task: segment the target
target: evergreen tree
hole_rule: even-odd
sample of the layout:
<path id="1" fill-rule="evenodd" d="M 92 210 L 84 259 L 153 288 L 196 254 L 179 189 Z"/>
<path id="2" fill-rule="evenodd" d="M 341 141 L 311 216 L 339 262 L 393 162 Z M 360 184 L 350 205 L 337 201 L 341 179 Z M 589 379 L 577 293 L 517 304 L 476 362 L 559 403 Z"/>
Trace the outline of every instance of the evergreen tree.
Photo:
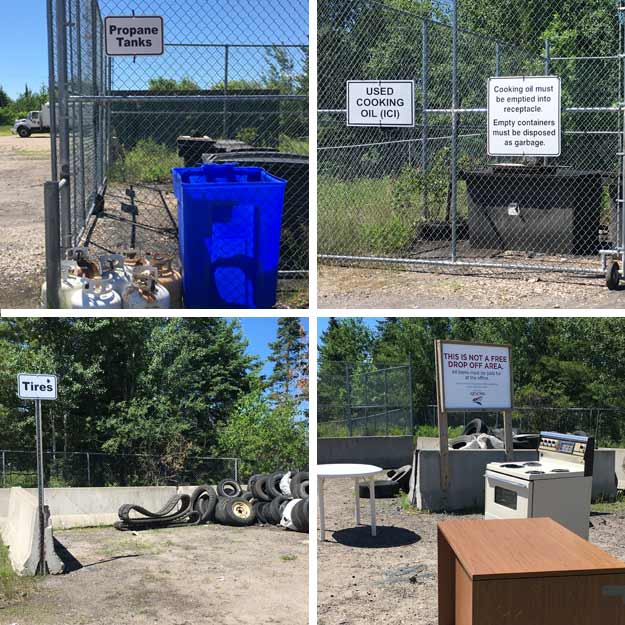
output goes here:
<path id="1" fill-rule="evenodd" d="M 307 397 L 308 381 L 308 342 L 307 335 L 300 320 L 294 317 L 285 317 L 278 320 L 277 340 L 269 344 L 271 351 L 268 360 L 274 364 L 272 373 L 268 381 L 269 386 L 273 394 L 273 398 L 282 401 L 291 397 L 298 399 L 303 399 Z"/>

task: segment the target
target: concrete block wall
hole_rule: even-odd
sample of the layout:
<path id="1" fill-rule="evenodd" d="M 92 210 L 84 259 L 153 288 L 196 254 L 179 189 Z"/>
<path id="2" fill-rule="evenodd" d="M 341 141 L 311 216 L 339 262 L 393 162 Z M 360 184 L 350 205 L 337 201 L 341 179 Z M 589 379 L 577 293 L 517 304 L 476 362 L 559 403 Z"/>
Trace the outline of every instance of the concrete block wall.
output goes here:
<path id="1" fill-rule="evenodd" d="M 373 436 L 369 437 L 321 438 L 317 440 L 317 464 L 344 463 L 359 463 L 376 465 L 386 469 L 395 468 L 412 463 L 412 458 L 414 445 L 412 436 Z"/>

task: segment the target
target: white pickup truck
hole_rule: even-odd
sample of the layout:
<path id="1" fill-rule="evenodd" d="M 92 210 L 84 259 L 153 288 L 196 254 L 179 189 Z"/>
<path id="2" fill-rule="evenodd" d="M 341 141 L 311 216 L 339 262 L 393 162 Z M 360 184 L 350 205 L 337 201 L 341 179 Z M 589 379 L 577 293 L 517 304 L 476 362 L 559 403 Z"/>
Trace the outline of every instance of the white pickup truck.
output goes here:
<path id="1" fill-rule="evenodd" d="M 40 111 L 33 111 L 29 112 L 26 118 L 16 120 L 12 129 L 13 133 L 18 135 L 23 138 L 29 137 L 33 133 L 49 132 L 50 128 L 50 108 L 49 103 L 45 103 Z"/>

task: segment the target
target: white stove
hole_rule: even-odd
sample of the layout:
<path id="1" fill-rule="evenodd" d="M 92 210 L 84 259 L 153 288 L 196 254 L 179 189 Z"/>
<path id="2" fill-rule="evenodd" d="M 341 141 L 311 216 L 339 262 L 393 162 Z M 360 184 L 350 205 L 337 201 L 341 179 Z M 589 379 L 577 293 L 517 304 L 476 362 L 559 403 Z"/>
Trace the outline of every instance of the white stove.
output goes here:
<path id="1" fill-rule="evenodd" d="M 587 540 L 588 539 L 594 450 L 594 439 L 586 437 L 550 432 L 541 432 L 537 460 L 528 462 L 520 461 L 488 463 L 486 472 L 485 519 L 500 519 L 550 517 Z"/>

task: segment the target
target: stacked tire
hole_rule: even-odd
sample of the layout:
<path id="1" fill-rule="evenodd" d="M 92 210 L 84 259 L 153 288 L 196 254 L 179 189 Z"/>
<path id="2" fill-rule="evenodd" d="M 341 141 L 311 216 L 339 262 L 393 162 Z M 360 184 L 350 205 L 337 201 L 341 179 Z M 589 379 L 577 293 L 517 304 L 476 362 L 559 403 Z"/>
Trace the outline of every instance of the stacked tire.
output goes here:
<path id="1" fill-rule="evenodd" d="M 260 474 L 252 475 L 248 482 L 248 493 L 253 503 L 258 523 L 265 525 L 278 525 L 301 532 L 308 532 L 309 506 L 308 502 L 309 492 L 309 476 L 307 471 L 291 472 L 278 471 L 270 474 Z"/>

